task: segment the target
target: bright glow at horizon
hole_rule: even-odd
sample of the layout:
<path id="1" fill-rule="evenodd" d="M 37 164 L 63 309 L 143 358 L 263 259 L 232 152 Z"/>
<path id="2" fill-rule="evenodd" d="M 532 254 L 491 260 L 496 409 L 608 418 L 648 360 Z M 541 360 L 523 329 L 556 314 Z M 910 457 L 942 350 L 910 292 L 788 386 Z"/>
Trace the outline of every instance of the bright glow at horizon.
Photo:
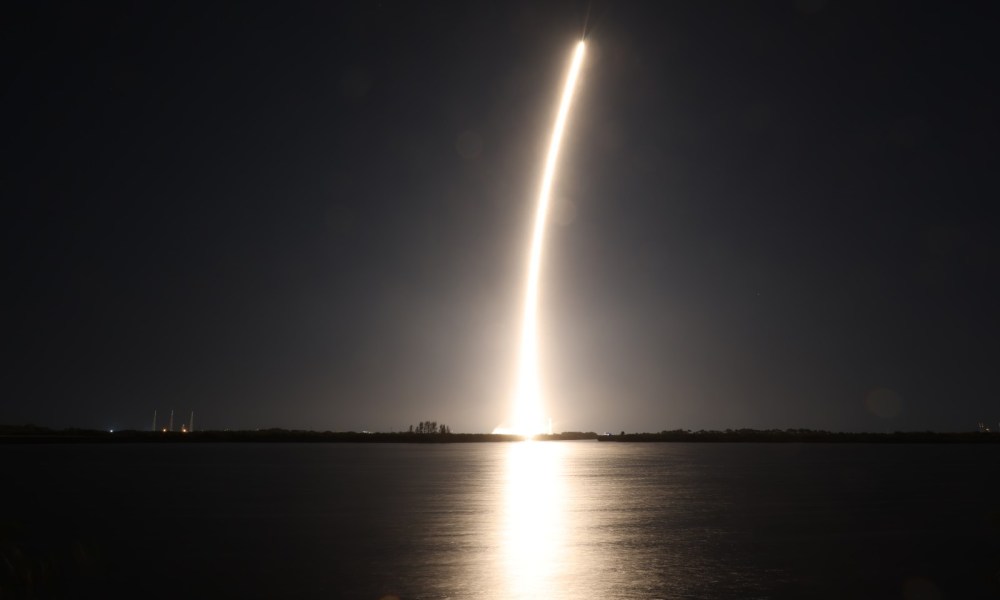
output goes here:
<path id="1" fill-rule="evenodd" d="M 517 387 L 515 394 L 512 426 L 507 432 L 528 436 L 551 432 L 550 422 L 545 419 L 541 394 L 541 382 L 538 355 L 538 313 L 539 280 L 545 229 L 549 210 L 551 189 L 554 180 L 557 161 L 566 122 L 585 52 L 585 42 L 580 41 L 576 46 L 562 95 L 545 162 L 537 204 L 531 241 L 525 295 Z"/>

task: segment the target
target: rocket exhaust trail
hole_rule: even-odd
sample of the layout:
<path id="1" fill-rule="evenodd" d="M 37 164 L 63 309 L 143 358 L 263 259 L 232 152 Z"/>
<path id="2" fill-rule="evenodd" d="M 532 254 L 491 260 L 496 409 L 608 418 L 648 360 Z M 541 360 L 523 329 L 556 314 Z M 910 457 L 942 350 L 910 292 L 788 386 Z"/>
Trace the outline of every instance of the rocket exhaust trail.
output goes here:
<path id="1" fill-rule="evenodd" d="M 585 52 L 585 43 L 581 40 L 576 46 L 561 98 L 544 166 L 543 175 L 538 197 L 531 240 L 525 293 L 518 376 L 516 392 L 513 428 L 514 433 L 526 435 L 548 432 L 550 426 L 544 421 L 538 358 L 538 343 L 537 316 L 542 252 L 552 186 L 562 139 L 569 111 Z"/>

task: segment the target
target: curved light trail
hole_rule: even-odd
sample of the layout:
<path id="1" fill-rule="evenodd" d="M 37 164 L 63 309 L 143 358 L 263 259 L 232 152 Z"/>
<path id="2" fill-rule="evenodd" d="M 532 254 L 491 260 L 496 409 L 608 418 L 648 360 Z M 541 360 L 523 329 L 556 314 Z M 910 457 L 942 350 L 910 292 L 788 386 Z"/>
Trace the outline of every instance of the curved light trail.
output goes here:
<path id="1" fill-rule="evenodd" d="M 542 403 L 538 353 L 538 312 L 539 280 L 545 229 L 549 210 L 551 189 L 555 175 L 557 161 L 568 115 L 585 52 L 585 42 L 580 41 L 576 46 L 567 78 L 563 90 L 545 162 L 532 233 L 525 293 L 518 376 L 516 391 L 512 432 L 527 436 L 550 432 L 550 424 L 545 421 Z"/>

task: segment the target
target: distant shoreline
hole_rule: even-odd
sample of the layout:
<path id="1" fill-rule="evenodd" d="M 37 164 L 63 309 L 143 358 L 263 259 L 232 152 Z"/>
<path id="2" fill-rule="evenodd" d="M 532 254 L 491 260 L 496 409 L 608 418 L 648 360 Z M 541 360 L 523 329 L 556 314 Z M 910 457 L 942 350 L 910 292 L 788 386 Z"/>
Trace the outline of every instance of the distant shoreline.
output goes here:
<path id="1" fill-rule="evenodd" d="M 946 443 L 1000 443 L 1000 434 L 985 432 L 899 432 L 883 433 L 861 432 L 833 432 L 801 429 L 775 430 L 758 430 L 743 429 L 720 431 L 692 431 L 684 430 L 664 431 L 657 433 L 637 433 L 599 436 L 598 441 L 605 442 L 656 442 L 679 443 Z"/>
<path id="2" fill-rule="evenodd" d="M 114 432 L 90 430 L 12 431 L 8 428 L 0 428 L 0 443 L 30 444 L 61 443 L 293 443 L 405 443 L 416 444 L 516 442 L 525 440 L 524 436 L 514 435 L 478 433 L 420 433 L 398 432 L 342 432 L 268 429 L 264 430 L 236 431 L 158 432 L 128 430 Z M 594 432 L 567 432 L 558 434 L 536 436 L 535 440 L 546 441 L 593 440 L 599 436 Z"/>
<path id="3" fill-rule="evenodd" d="M 480 433 L 345 432 L 271 429 L 244 431 L 155 432 L 130 430 L 113 432 L 81 429 L 55 430 L 31 426 L 16 427 L 0 426 L 0 444 L 103 443 L 401 443 L 409 444 L 486 443 L 524 441 L 524 436 Z M 972 443 L 1000 443 L 1000 434 L 976 432 L 909 432 L 875 433 L 833 432 L 800 429 L 776 430 L 743 430 L 701 431 L 678 430 L 655 433 L 628 433 L 600 435 L 594 432 L 571 432 L 535 436 L 535 441 L 560 441 L 595 440 L 599 442 L 672 443 Z"/>

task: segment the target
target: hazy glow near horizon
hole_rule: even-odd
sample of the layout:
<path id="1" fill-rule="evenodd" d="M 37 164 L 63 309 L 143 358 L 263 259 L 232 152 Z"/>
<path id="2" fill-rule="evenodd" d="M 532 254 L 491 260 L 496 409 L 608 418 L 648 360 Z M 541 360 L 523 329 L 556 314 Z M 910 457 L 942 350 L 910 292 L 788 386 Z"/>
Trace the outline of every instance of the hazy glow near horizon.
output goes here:
<path id="1" fill-rule="evenodd" d="M 581 40 L 576 46 L 567 78 L 563 90 L 545 162 L 532 233 L 525 292 L 517 384 L 515 393 L 513 418 L 510 429 L 498 427 L 498 431 L 531 436 L 540 433 L 550 432 L 550 425 L 545 418 L 541 392 L 541 382 L 538 355 L 538 312 L 539 280 L 545 229 L 549 210 L 551 190 L 555 175 L 557 161 L 568 115 L 585 52 L 585 43 Z"/>

